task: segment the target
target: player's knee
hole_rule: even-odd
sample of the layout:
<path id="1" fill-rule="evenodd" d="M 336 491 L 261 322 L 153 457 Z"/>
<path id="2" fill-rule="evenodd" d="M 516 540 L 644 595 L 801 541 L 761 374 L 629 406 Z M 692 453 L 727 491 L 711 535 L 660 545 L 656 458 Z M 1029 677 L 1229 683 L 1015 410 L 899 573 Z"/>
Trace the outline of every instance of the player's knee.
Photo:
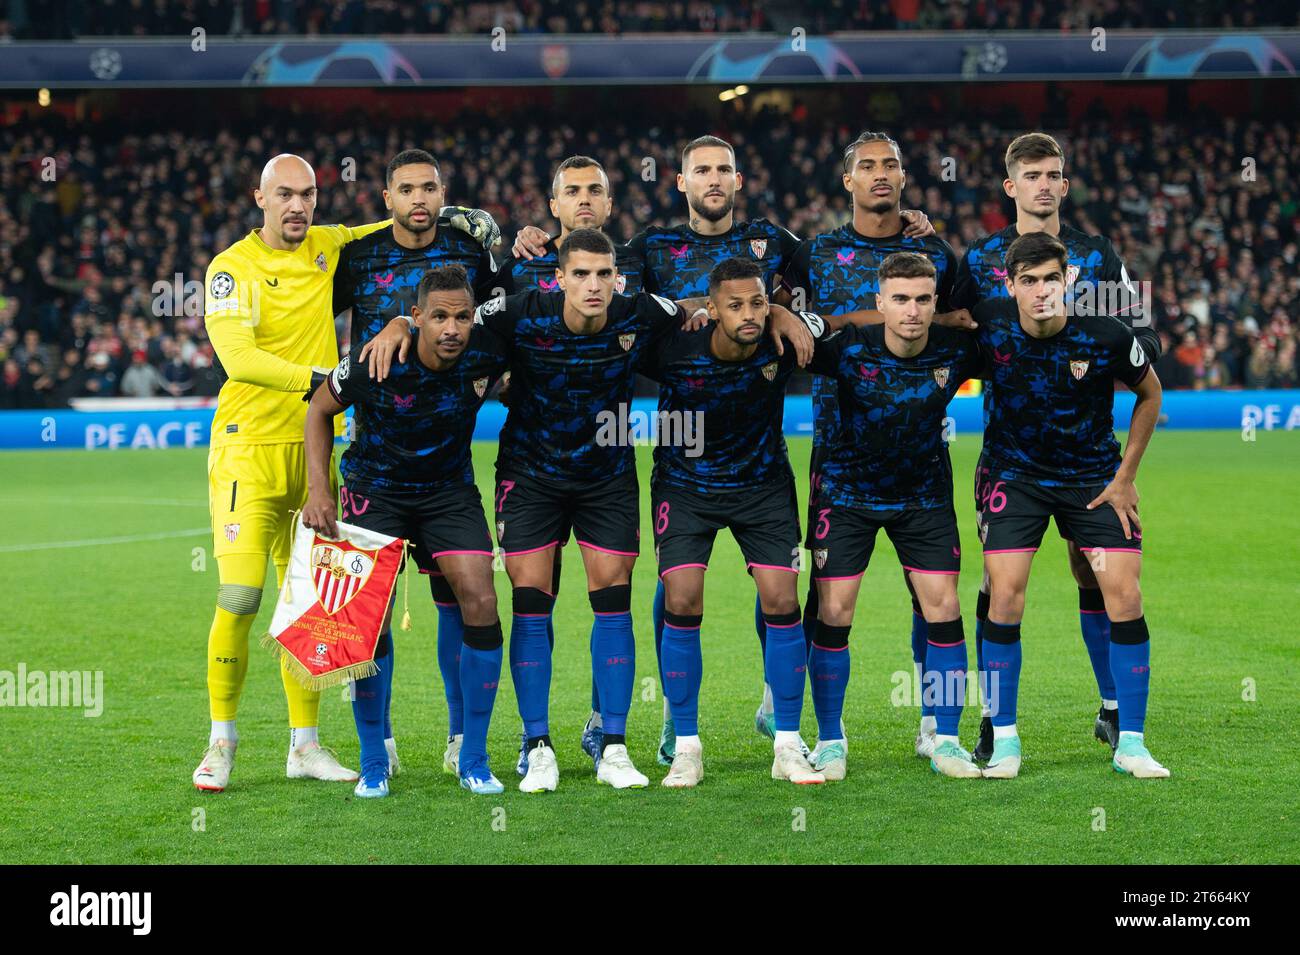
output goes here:
<path id="1" fill-rule="evenodd" d="M 466 593 L 462 593 L 462 598 L 459 602 L 463 619 L 467 623 L 486 624 L 498 617 L 498 611 L 496 594 L 490 587 L 473 589 Z"/>
<path id="2" fill-rule="evenodd" d="M 946 621 L 955 619 L 960 616 L 959 601 L 955 586 L 951 592 L 945 592 L 937 597 L 927 601 L 928 605 L 925 617 L 937 621 Z"/>
<path id="3" fill-rule="evenodd" d="M 1139 581 L 1135 580 L 1125 581 L 1107 588 L 1105 595 L 1105 604 L 1108 616 L 1113 620 L 1118 619 L 1131 619 L 1142 615 L 1142 597 Z"/>
<path id="4" fill-rule="evenodd" d="M 432 597 L 435 602 L 441 604 L 452 604 L 458 602 L 455 593 L 443 574 L 429 574 L 429 580 Z"/>
<path id="5" fill-rule="evenodd" d="M 1095 589 L 1098 585 L 1097 579 L 1087 554 L 1079 549 L 1071 542 L 1067 542 L 1067 552 L 1069 559 L 1069 566 L 1074 577 L 1079 586 L 1086 589 Z"/>
<path id="6" fill-rule="evenodd" d="M 239 584 L 221 584 L 218 589 L 217 606 L 222 609 L 232 614 L 241 615 L 253 615 L 258 612 L 262 596 L 262 588 Z"/>
<path id="7" fill-rule="evenodd" d="M 797 594 L 792 592 L 764 595 L 760 595 L 760 604 L 765 617 L 773 616 L 788 617 L 792 615 L 798 616 L 799 610 Z"/>
<path id="8" fill-rule="evenodd" d="M 473 649 L 484 651 L 493 651 L 503 646 L 503 633 L 499 620 L 489 624 L 483 625 L 465 624 L 463 631 L 463 641 L 465 645 Z"/>
<path id="9" fill-rule="evenodd" d="M 703 587 L 696 587 L 683 584 L 670 582 L 672 575 L 665 579 L 664 607 L 667 612 L 683 616 L 702 615 L 703 611 Z"/>
<path id="10" fill-rule="evenodd" d="M 854 601 L 850 598 L 834 594 L 822 594 L 819 599 L 819 619 L 826 624 L 838 627 L 850 625 L 854 614 Z"/>
<path id="11" fill-rule="evenodd" d="M 629 613 L 631 608 L 631 584 L 619 584 L 590 591 L 588 596 L 593 612 L 599 614 L 614 614 Z"/>

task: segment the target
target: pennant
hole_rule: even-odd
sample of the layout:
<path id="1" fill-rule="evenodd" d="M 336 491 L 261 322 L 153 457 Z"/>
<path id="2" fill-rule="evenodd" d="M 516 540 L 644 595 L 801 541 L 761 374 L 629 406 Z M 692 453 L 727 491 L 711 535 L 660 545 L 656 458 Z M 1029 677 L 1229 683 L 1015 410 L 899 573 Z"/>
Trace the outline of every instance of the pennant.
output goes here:
<path id="1" fill-rule="evenodd" d="M 286 661 L 289 672 L 307 689 L 318 690 L 375 674 L 374 653 L 402 565 L 406 541 L 338 521 L 339 539 L 328 538 L 303 526 L 296 514 L 291 557 L 269 630 L 261 644 Z"/>

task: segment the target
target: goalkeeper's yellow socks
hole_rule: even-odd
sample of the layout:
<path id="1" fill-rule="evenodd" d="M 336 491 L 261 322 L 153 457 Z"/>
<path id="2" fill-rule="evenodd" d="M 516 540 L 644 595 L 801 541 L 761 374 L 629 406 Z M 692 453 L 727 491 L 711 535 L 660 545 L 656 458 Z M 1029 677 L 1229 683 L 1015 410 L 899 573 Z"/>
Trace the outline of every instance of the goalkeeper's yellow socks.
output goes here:
<path id="1" fill-rule="evenodd" d="M 249 645 L 248 636 L 255 614 L 236 614 L 217 607 L 208 639 L 207 683 L 214 738 L 225 738 L 235 741 L 234 723 L 247 671 Z"/>
<path id="2" fill-rule="evenodd" d="M 320 702 L 320 693 L 303 687 L 290 673 L 286 661 L 281 657 L 281 676 L 288 705 L 290 727 L 295 730 L 309 728 L 314 730 L 318 725 L 318 718 Z"/>

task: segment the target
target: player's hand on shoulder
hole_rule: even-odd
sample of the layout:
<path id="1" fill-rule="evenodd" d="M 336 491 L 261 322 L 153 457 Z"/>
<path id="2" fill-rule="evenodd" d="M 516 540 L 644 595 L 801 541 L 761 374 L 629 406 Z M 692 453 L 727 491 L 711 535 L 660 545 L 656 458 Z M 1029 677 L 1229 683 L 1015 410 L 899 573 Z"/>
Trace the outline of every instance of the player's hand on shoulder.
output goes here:
<path id="1" fill-rule="evenodd" d="M 465 232 L 478 242 L 486 250 L 491 250 L 500 240 L 500 228 L 489 213 L 481 209 L 458 206 L 444 206 L 439 210 L 438 225 L 447 225 Z"/>
<path id="2" fill-rule="evenodd" d="M 1141 535 L 1141 527 L 1137 507 L 1139 496 L 1134 482 L 1118 475 L 1106 487 L 1087 507 L 1090 511 L 1104 504 L 1110 504 L 1118 515 L 1127 540 L 1131 540 L 1135 533 Z"/>
<path id="3" fill-rule="evenodd" d="M 813 334 L 803 320 L 782 306 L 772 303 L 769 307 L 769 333 L 772 337 L 779 355 L 784 355 L 784 347 L 783 338 L 795 348 L 797 365 L 804 368 L 812 359 L 815 343 Z"/>
<path id="4" fill-rule="evenodd" d="M 935 234 L 935 230 L 927 215 L 922 210 L 902 210 L 901 215 L 904 226 L 903 235 L 910 238 L 920 238 Z"/>
<path id="5" fill-rule="evenodd" d="M 374 381 L 381 382 L 388 376 L 395 354 L 398 363 L 404 363 L 407 359 L 412 337 L 412 330 L 408 319 L 403 315 L 391 321 L 378 335 L 363 347 L 358 357 L 359 362 L 366 362 L 369 375 Z"/>
<path id="6" fill-rule="evenodd" d="M 968 309 L 962 308 L 944 313 L 936 313 L 935 318 L 936 323 L 947 327 L 971 330 L 978 328 L 978 324 Z"/>
<path id="7" fill-rule="evenodd" d="M 511 250 L 512 254 L 519 258 L 527 261 L 535 257 L 540 257 L 546 253 L 546 245 L 551 237 L 546 231 L 534 226 L 527 226 L 518 232 Z"/>
<path id="8" fill-rule="evenodd" d="M 683 331 L 690 332 L 698 331 L 709 323 L 710 319 L 707 307 L 700 307 L 693 310 L 687 309 L 688 315 L 682 325 Z"/>
<path id="9" fill-rule="evenodd" d="M 337 504 L 332 495 L 326 492 L 314 492 L 309 494 L 308 500 L 302 511 L 301 518 L 304 527 L 330 537 L 338 538 L 338 529 L 336 520 Z"/>

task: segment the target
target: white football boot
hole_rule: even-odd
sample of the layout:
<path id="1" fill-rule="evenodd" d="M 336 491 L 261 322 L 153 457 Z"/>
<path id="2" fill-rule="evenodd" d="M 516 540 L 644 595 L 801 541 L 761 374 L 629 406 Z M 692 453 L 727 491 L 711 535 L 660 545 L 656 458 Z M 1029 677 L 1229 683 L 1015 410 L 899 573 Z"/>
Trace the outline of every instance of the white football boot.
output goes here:
<path id="1" fill-rule="evenodd" d="M 318 742 L 310 742 L 290 750 L 286 764 L 286 777 L 292 779 L 316 779 L 325 781 L 352 782 L 358 781 L 359 777 L 358 773 L 341 765 L 332 751 L 320 746 Z"/>
<path id="2" fill-rule="evenodd" d="M 823 774 L 814 770 L 797 745 L 786 744 L 774 748 L 774 760 L 771 771 L 771 778 L 781 780 L 785 780 L 798 784 L 820 784 L 826 782 Z"/>
<path id="3" fill-rule="evenodd" d="M 554 751 L 550 746 L 541 745 L 529 750 L 527 756 L 528 771 L 518 785 L 520 791 L 526 793 L 536 793 L 556 790 L 559 779 L 558 765 Z"/>
<path id="4" fill-rule="evenodd" d="M 463 738 L 463 734 L 458 734 L 449 738 L 444 753 L 442 767 L 444 772 L 459 777 L 459 757 Z"/>
<path id="5" fill-rule="evenodd" d="M 826 781 L 841 781 L 846 777 L 847 763 L 847 744 L 845 740 L 835 740 L 833 741 L 819 741 L 816 747 L 808 758 L 809 765 L 816 772 L 821 773 Z"/>
<path id="6" fill-rule="evenodd" d="M 212 792 L 222 792 L 227 787 L 232 769 L 237 745 L 225 739 L 219 739 L 209 745 L 199 765 L 192 775 L 193 784 L 198 790 Z"/>
<path id="7" fill-rule="evenodd" d="M 1116 771 L 1138 778 L 1166 778 L 1170 776 L 1170 771 L 1155 760 L 1145 746 L 1143 738 L 1138 734 L 1127 732 L 1121 732 L 1116 750 L 1113 757 L 1113 767 Z"/>
<path id="8" fill-rule="evenodd" d="M 385 739 L 385 747 L 388 755 L 389 765 L 388 773 L 390 778 L 399 775 L 401 766 L 396 747 L 396 741 L 392 738 Z"/>
<path id="9" fill-rule="evenodd" d="M 668 788 L 693 788 L 701 782 L 703 777 L 702 750 L 698 748 L 682 746 L 679 742 L 670 772 L 662 780 L 661 785 Z"/>
<path id="10" fill-rule="evenodd" d="M 609 785 L 616 789 L 645 788 L 650 780 L 636 769 L 631 761 L 625 744 L 612 744 L 606 746 L 597 769 L 597 783 Z M 675 753 L 674 765 L 677 757 Z"/>

